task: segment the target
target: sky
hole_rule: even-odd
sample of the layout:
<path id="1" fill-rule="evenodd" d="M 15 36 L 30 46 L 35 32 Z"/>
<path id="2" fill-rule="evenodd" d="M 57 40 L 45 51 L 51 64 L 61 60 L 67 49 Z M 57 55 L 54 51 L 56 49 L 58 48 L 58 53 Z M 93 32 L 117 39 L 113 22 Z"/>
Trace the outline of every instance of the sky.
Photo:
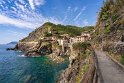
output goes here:
<path id="1" fill-rule="evenodd" d="M 27 36 L 30 32 L 37 28 L 46 22 L 51 22 L 56 24 L 71 25 L 82 26 L 80 27 L 91 25 L 95 25 L 97 18 L 98 13 L 103 4 L 103 0 L 0 0 L 0 44 L 3 44 L 8 43 L 12 41 L 18 41 L 23 38 Z"/>

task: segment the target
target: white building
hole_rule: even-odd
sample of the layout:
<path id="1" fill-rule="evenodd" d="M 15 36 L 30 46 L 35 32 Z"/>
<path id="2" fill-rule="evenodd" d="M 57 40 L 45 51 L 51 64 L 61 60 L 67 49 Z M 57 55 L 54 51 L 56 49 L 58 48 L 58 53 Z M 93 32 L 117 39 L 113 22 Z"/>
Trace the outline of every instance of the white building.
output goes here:
<path id="1" fill-rule="evenodd" d="M 71 43 L 84 42 L 90 40 L 91 38 L 89 33 L 82 33 L 81 36 L 74 37 L 70 38 L 70 43 Z"/>
<path id="2" fill-rule="evenodd" d="M 59 39 L 57 40 L 59 44 L 59 45 L 63 46 L 64 45 L 65 46 L 69 43 L 68 40 L 63 39 Z"/>

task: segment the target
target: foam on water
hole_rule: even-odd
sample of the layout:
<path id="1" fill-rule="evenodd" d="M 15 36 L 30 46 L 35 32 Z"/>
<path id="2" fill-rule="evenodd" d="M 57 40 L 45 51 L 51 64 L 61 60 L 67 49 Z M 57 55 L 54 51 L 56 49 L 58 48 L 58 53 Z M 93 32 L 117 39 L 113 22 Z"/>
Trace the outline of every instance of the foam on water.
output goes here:
<path id="1" fill-rule="evenodd" d="M 18 55 L 17 56 L 22 57 L 26 57 L 28 56 L 22 55 Z"/>

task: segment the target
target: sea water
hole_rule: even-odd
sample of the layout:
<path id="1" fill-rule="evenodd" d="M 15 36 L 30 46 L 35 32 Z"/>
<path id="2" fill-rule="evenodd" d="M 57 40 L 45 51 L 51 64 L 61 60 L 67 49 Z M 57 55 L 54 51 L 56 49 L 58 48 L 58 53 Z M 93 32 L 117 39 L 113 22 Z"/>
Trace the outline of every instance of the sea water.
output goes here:
<path id="1" fill-rule="evenodd" d="M 0 45 L 0 83 L 55 83 L 59 74 L 63 69 L 67 68 L 68 64 L 68 61 L 63 62 L 65 63 L 58 64 L 54 62 L 47 57 L 46 56 L 38 57 L 26 57 L 22 56 L 25 54 L 23 52 L 11 51 L 6 51 L 6 48 L 15 46 L 13 45 Z"/>

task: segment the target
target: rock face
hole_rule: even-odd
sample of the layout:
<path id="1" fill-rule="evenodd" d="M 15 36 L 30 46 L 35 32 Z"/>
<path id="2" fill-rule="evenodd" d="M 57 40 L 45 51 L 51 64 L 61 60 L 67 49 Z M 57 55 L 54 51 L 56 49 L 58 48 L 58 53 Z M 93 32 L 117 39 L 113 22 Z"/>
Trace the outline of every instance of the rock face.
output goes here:
<path id="1" fill-rule="evenodd" d="M 68 34 L 71 36 L 73 36 L 80 35 L 82 31 L 82 28 L 74 26 L 68 26 L 60 25 L 56 25 L 52 23 L 50 23 L 48 22 L 44 24 L 40 27 L 31 32 L 28 36 L 19 41 L 17 45 L 16 44 L 15 48 L 11 48 L 15 50 L 19 50 L 25 52 L 26 52 L 26 56 L 31 56 L 42 55 L 46 55 L 52 53 L 57 53 L 55 54 L 60 55 L 62 54 L 61 49 L 61 47 L 57 44 L 59 43 L 55 41 L 57 40 L 52 40 L 52 36 L 53 37 L 59 38 L 61 36 L 59 35 Z"/>
<path id="2" fill-rule="evenodd" d="M 100 13 L 99 13 L 96 25 L 95 30 L 92 36 L 93 41 L 95 48 L 104 49 L 102 50 L 106 51 L 112 55 L 112 57 L 121 62 L 121 60 L 122 58 L 124 63 L 124 58 L 122 57 L 124 54 L 124 0 L 107 0 L 104 4 L 104 5 L 101 9 Z"/>
<path id="3" fill-rule="evenodd" d="M 68 68 L 63 71 L 62 72 L 60 75 L 60 76 L 57 81 L 57 83 L 80 83 L 84 75 L 88 69 L 90 64 L 90 56 L 92 55 L 92 51 L 90 50 L 89 49 L 90 45 L 85 51 L 85 53 L 83 49 L 83 51 L 78 51 L 72 50 L 69 58 L 70 63 L 68 67 Z"/>
<path id="4" fill-rule="evenodd" d="M 124 0 L 108 0 L 101 9 L 100 14 L 99 12 L 98 18 L 95 29 L 95 32 L 93 34 L 93 38 L 91 38 L 95 40 L 92 40 L 96 43 L 97 41 L 97 44 L 101 44 L 102 46 L 103 42 L 105 45 L 105 43 L 107 44 L 109 42 L 119 42 L 119 41 L 123 42 L 124 38 L 123 39 L 124 27 Z M 111 1 L 114 1 L 114 3 L 111 3 Z"/>
<path id="5" fill-rule="evenodd" d="M 124 53 L 124 43 L 120 42 L 116 42 L 114 43 L 110 43 L 103 45 L 103 50 L 109 52 L 120 55 L 123 55 Z"/>
<path id="6" fill-rule="evenodd" d="M 121 38 L 121 42 L 124 42 L 124 33 Z"/>
<path id="7" fill-rule="evenodd" d="M 40 41 L 38 44 L 27 51 L 26 50 L 26 54 L 24 55 L 29 56 L 36 56 L 43 55 L 47 55 L 52 53 L 52 44 L 49 42 L 44 42 Z"/>

